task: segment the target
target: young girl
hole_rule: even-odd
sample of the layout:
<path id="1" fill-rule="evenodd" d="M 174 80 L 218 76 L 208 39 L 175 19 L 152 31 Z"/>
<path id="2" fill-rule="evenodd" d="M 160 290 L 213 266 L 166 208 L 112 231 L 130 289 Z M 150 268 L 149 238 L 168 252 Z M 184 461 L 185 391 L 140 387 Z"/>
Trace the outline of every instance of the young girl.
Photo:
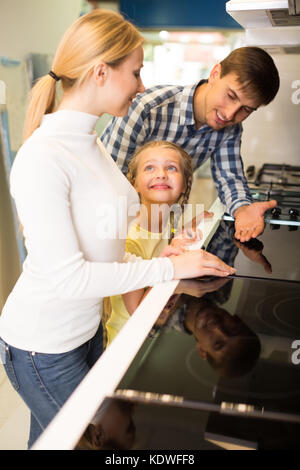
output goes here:
<path id="1" fill-rule="evenodd" d="M 52 69 L 36 83 L 32 90 L 25 125 L 25 141 L 15 159 L 11 174 L 11 191 L 24 232 L 27 255 L 21 275 L 7 300 L 0 318 L 0 348 L 4 353 L 4 367 L 10 380 L 31 411 L 29 448 L 42 432 L 101 355 L 102 336 L 101 319 L 103 298 L 139 289 L 162 282 L 185 277 L 196 277 L 217 270 L 228 276 L 232 269 L 216 257 L 203 256 L 201 252 L 130 263 L 123 263 L 125 241 L 117 234 L 124 233 L 129 213 L 124 210 L 119 213 L 120 201 L 126 199 L 128 211 L 139 202 L 136 192 L 97 139 L 94 130 L 98 118 L 104 113 L 125 117 L 137 93 L 144 93 L 144 88 L 140 75 L 143 59 L 142 38 L 137 29 L 117 13 L 98 9 L 77 19 L 65 33 L 54 57 Z M 103 237 L 102 226 L 111 224 L 115 220 L 114 235 Z M 62 87 L 61 101 L 57 103 L 56 86 L 58 82 Z"/>
<path id="2" fill-rule="evenodd" d="M 142 146 L 134 155 L 129 164 L 128 178 L 139 194 L 141 205 L 138 216 L 131 226 L 129 230 L 126 242 L 126 253 L 145 259 L 150 259 L 164 255 L 164 249 L 169 243 L 179 249 L 183 249 L 185 245 L 194 241 L 183 237 L 174 238 L 175 232 L 182 233 L 177 223 L 181 217 L 181 227 L 184 223 L 181 216 L 184 214 L 184 207 L 188 201 L 193 179 L 193 171 L 190 157 L 183 149 L 173 143 L 165 141 L 150 141 Z M 111 297 L 110 302 L 105 304 L 107 309 L 111 308 L 111 314 L 106 324 L 108 345 L 109 345 L 133 312 L 143 296 L 144 289 L 137 291 Z"/>

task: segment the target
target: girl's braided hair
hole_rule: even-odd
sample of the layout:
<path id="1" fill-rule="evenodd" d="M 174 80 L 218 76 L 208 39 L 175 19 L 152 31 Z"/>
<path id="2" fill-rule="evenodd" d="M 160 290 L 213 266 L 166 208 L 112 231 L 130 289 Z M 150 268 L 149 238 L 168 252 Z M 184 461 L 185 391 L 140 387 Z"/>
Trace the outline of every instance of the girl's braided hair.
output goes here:
<path id="1" fill-rule="evenodd" d="M 185 187 L 185 192 L 181 194 L 177 202 L 180 206 L 180 210 L 176 217 L 173 210 L 170 213 L 170 233 L 169 244 L 175 235 L 178 222 L 181 214 L 184 214 L 184 210 L 189 198 L 193 180 L 193 171 L 191 158 L 182 148 L 171 142 L 167 141 L 149 141 L 136 151 L 129 163 L 127 177 L 132 185 L 134 185 L 136 180 L 139 157 L 143 151 L 149 148 L 159 147 L 174 150 L 180 155 Z"/>

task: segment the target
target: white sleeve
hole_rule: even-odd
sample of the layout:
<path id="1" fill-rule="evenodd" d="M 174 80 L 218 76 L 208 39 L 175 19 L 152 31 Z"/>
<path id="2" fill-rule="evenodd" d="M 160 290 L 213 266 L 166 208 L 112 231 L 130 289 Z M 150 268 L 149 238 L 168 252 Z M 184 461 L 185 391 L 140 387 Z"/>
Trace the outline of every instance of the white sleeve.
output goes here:
<path id="1" fill-rule="evenodd" d="M 85 259 L 78 242 L 73 224 L 69 195 L 71 182 L 70 175 L 59 162 L 51 157 L 49 148 L 42 155 L 40 151 L 28 153 L 28 149 L 16 157 L 11 174 L 11 193 L 14 198 L 20 222 L 23 226 L 28 256 L 24 264 L 24 270 L 42 283 L 46 284 L 56 297 L 61 299 L 76 298 L 96 298 L 120 294 L 173 279 L 173 263 L 168 258 L 162 258 L 137 262 L 122 263 L 114 262 L 90 262 Z"/>
<path id="2" fill-rule="evenodd" d="M 143 260 L 143 258 L 134 254 L 129 252 L 125 252 L 124 256 L 123 261 L 127 263 L 130 262 L 138 262 Z"/>

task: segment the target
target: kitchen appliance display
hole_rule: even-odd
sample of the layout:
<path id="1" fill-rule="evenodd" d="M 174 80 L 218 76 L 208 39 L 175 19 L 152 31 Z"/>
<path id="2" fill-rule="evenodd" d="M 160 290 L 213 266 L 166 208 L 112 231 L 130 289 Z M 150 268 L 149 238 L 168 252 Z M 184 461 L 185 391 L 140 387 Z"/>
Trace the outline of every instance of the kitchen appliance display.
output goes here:
<path id="1" fill-rule="evenodd" d="M 287 225 L 290 230 L 296 230 L 300 223 L 300 166 L 295 166 L 284 164 L 272 164 L 266 163 L 256 172 L 254 166 L 249 166 L 246 171 L 248 181 L 248 185 L 254 201 L 265 201 L 273 199 L 277 200 L 277 206 L 272 210 L 265 213 L 265 221 L 271 224 L 273 229 L 279 229 L 281 225 Z M 225 215 L 226 220 L 234 220 L 229 216 Z"/>
<path id="2" fill-rule="evenodd" d="M 264 164 L 256 174 L 254 166 L 247 169 L 248 182 L 254 201 L 277 200 L 279 206 L 265 215 L 265 231 L 256 239 L 243 244 L 234 238 L 234 221 L 225 213 L 214 232 L 205 242 L 204 249 L 218 256 L 236 269 L 235 275 L 224 278 L 207 277 L 180 282 L 166 304 L 152 329 L 137 352 L 134 359 L 114 390 L 103 402 L 95 417 L 98 424 L 119 430 L 113 449 L 220 449 L 225 448 L 270 449 L 299 449 L 300 443 L 300 232 L 300 166 Z M 222 340 L 216 333 L 222 331 Z"/>
<path id="3" fill-rule="evenodd" d="M 300 448 L 300 273 L 299 269 L 300 241 L 300 231 L 292 231 L 283 225 L 279 231 L 271 229 L 271 224 L 267 224 L 264 233 L 256 240 L 241 244 L 234 240 L 234 222 L 223 219 L 205 248 L 237 268 L 236 274 L 229 279 L 204 278 L 191 282 L 195 293 L 190 292 L 191 287 L 180 297 L 173 295 L 121 381 L 111 399 L 135 405 L 130 408 L 130 425 L 136 435 L 132 449 L 211 449 L 229 446 L 259 449 L 277 449 Z M 212 327 L 220 322 L 221 314 L 226 321 L 236 319 L 237 329 L 228 329 L 228 336 L 235 337 L 241 336 L 254 354 L 239 354 L 233 368 L 224 351 L 225 364 L 230 364 L 229 368 L 220 369 L 213 360 L 204 359 L 199 352 L 200 339 L 195 334 L 198 327 L 209 334 Z M 189 310 L 189 301 L 197 311 L 194 332 L 188 331 L 186 320 Z M 214 312 L 200 318 L 204 308 L 211 310 L 213 305 Z"/>

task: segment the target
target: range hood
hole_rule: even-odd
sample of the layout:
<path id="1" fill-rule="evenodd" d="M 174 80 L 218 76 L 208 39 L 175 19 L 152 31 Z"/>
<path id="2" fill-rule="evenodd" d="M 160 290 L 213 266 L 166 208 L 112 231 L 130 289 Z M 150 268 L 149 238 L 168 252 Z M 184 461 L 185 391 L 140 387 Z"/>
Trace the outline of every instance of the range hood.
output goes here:
<path id="1" fill-rule="evenodd" d="M 296 53 L 300 53 L 300 0 L 273 0 L 269 1 L 261 0 L 231 0 L 226 3 L 226 10 L 245 30 L 246 45 L 255 45 L 267 48 L 274 52 Z"/>

